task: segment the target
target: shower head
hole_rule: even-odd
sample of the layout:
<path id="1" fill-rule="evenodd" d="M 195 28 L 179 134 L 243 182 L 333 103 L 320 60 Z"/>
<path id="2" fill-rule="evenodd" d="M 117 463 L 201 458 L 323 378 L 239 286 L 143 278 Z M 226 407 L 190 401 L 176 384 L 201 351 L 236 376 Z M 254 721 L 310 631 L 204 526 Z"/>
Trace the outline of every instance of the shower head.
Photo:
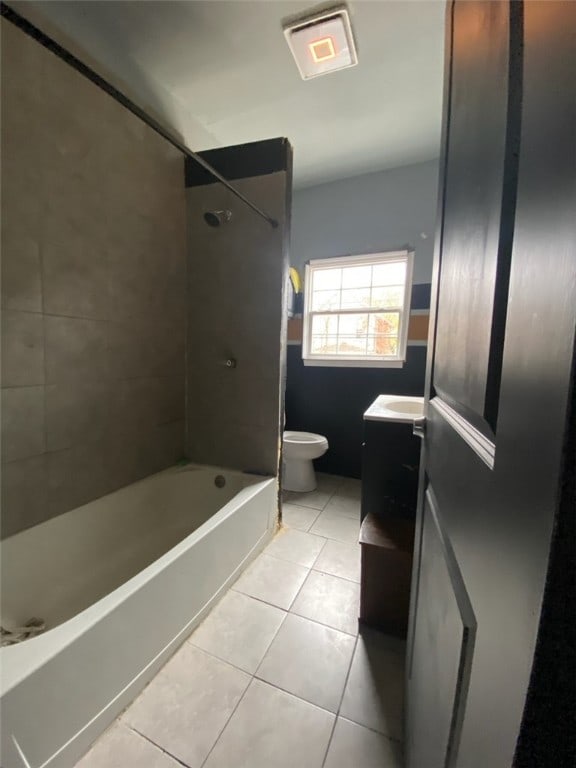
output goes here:
<path id="1" fill-rule="evenodd" d="M 228 223 L 232 217 L 232 212 L 228 210 L 219 210 L 217 211 L 211 211 L 204 213 L 204 219 L 206 223 L 210 226 L 215 228 L 219 226 L 224 223 Z"/>

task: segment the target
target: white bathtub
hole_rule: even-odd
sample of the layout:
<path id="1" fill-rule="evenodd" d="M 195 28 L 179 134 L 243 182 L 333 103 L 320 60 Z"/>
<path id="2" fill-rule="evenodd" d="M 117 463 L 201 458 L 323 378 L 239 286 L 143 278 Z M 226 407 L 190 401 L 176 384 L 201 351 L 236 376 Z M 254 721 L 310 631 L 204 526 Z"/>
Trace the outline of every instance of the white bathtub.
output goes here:
<path id="1" fill-rule="evenodd" d="M 190 465 L 160 473 L 12 537 L 2 542 L 2 625 L 20 624 L 34 616 L 46 620 L 49 629 L 43 635 L 0 650 L 1 768 L 65 768 L 72 767 L 89 746 L 138 693 L 203 618 L 207 611 L 274 534 L 277 512 L 277 480 L 220 469 Z M 225 487 L 216 487 L 215 476 L 225 477 Z"/>

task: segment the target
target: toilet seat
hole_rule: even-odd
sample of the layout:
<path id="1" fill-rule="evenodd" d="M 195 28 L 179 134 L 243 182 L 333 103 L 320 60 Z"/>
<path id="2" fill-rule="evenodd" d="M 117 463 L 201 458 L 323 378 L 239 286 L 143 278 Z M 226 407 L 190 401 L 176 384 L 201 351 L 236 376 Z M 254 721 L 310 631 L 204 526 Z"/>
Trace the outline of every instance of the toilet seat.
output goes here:
<path id="1" fill-rule="evenodd" d="M 283 433 L 283 454 L 285 460 L 309 461 L 321 457 L 328 449 L 328 440 L 322 435 L 308 432 L 292 431 L 288 430 Z"/>
<path id="2" fill-rule="evenodd" d="M 284 441 L 287 442 L 297 444 L 319 443 L 328 442 L 324 436 L 315 433 L 295 431 L 289 431 L 284 431 L 283 436 Z"/>

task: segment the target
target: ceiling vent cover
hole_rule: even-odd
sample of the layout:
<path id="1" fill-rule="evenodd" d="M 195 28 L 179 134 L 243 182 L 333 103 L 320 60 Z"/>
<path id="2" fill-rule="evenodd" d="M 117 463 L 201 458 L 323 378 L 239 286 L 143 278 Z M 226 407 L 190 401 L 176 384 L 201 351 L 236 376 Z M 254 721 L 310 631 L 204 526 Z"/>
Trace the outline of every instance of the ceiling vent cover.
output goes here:
<path id="1" fill-rule="evenodd" d="M 355 66 L 358 62 L 348 9 L 344 6 L 333 6 L 287 22 L 283 26 L 285 36 L 302 78 L 307 80 L 339 70 Z"/>

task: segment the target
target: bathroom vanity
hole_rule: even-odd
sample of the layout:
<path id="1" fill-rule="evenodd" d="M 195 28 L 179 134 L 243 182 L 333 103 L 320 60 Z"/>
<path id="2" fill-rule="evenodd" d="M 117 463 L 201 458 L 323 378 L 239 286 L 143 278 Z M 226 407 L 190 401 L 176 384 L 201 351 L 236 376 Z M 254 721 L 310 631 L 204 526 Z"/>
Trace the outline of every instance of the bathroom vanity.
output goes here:
<path id="1" fill-rule="evenodd" d="M 364 438 L 362 458 L 362 494 L 361 509 L 362 523 L 359 541 L 361 548 L 361 583 L 360 622 L 398 636 L 406 636 L 408 620 L 415 516 L 417 504 L 420 439 L 413 434 L 414 422 L 423 415 L 423 398 L 388 395 L 380 395 L 364 414 Z"/>
<path id="2" fill-rule="evenodd" d="M 369 514 L 380 517 L 414 520 L 415 516 L 418 486 L 418 476 L 421 442 L 413 433 L 414 420 L 423 416 L 423 397 L 379 395 L 364 414 L 364 440 L 362 448 L 362 492 L 361 513 L 362 521 Z"/>

